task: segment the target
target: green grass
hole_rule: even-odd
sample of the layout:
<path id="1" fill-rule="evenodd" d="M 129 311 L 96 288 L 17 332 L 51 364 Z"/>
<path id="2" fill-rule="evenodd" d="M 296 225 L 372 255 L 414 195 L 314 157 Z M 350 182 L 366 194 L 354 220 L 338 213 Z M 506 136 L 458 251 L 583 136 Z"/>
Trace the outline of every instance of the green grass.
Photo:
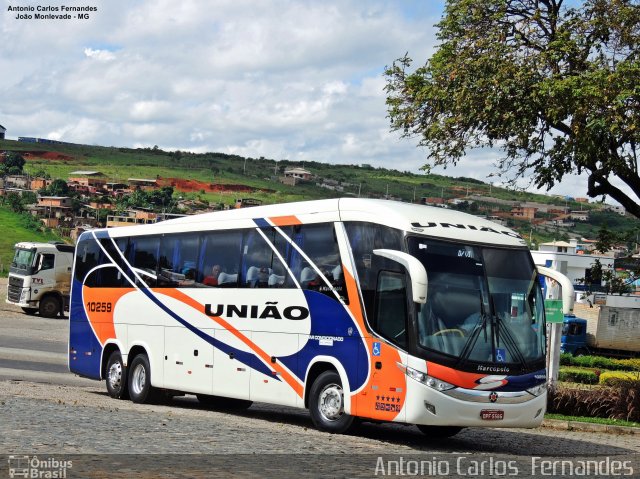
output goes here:
<path id="1" fill-rule="evenodd" d="M 620 420 L 599 418 L 569 416 L 559 414 L 555 414 L 547 413 L 544 418 L 548 419 L 570 421 L 601 424 L 608 425 L 617 426 L 636 427 L 640 427 L 640 423 L 636 422 Z"/>
<path id="2" fill-rule="evenodd" d="M 0 206 L 0 230 L 2 233 L 0 236 L 0 276 L 6 277 L 13 257 L 14 244 L 22 241 L 43 242 L 61 239 L 51 231 L 43 232 L 37 232 L 25 227 L 25 222 L 22 216 L 10 210 L 4 206 Z"/>

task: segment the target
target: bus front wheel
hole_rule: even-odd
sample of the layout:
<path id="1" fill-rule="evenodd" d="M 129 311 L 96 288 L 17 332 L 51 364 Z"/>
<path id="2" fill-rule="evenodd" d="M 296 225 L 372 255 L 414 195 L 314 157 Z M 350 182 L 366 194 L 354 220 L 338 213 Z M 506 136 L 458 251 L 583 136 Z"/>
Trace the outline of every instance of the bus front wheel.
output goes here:
<path id="1" fill-rule="evenodd" d="M 344 393 L 339 375 L 334 371 L 326 371 L 319 375 L 311 387 L 309 401 L 309 408 L 312 421 L 317 428 L 323 431 L 340 434 L 345 432 L 353 425 L 354 417 L 349 415 L 344 412 Z"/>
<path id="2" fill-rule="evenodd" d="M 147 403 L 152 402 L 156 399 L 157 391 L 151 385 L 151 374 L 149 360 L 145 353 L 136 356 L 131 362 L 128 373 L 128 386 L 130 398 L 134 403 Z"/>
<path id="3" fill-rule="evenodd" d="M 128 399 L 127 369 L 124 365 L 120 351 L 116 349 L 109 357 L 106 368 L 106 386 L 108 393 L 112 398 L 121 399 Z"/>
<path id="4" fill-rule="evenodd" d="M 425 435 L 429 438 L 438 439 L 446 438 L 451 437 L 455 435 L 461 431 L 464 427 L 448 426 L 437 426 L 421 425 L 417 425 L 417 428 Z"/>

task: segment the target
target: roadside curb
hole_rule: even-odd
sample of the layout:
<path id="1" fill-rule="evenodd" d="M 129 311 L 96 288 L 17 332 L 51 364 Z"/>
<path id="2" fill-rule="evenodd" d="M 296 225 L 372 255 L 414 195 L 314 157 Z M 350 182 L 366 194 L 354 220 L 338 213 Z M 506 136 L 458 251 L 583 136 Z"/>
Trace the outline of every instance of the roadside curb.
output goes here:
<path id="1" fill-rule="evenodd" d="M 640 428 L 625 426 L 608 425 L 604 424 L 592 423 L 577 421 L 570 421 L 551 419 L 543 419 L 542 427 L 554 429 L 573 431 L 606 433 L 620 435 L 640 435 Z"/>

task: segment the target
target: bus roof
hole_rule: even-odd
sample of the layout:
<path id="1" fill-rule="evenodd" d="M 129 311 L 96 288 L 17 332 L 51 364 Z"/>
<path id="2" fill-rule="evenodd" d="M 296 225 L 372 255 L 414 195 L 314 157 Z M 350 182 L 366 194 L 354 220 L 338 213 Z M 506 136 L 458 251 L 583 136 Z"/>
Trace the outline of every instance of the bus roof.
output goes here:
<path id="1" fill-rule="evenodd" d="M 526 246 L 525 241 L 514 231 L 482 218 L 457 211 L 435 207 L 387 200 L 348 198 L 334 199 L 275 204 L 193 215 L 152 224 L 113 228 L 108 230 L 112 238 L 150 234 L 174 233 L 182 231 L 204 231 L 214 229 L 249 228 L 259 226 L 277 226 L 338 221 L 361 221 L 381 224 L 406 231 L 438 238 L 508 246 Z"/>

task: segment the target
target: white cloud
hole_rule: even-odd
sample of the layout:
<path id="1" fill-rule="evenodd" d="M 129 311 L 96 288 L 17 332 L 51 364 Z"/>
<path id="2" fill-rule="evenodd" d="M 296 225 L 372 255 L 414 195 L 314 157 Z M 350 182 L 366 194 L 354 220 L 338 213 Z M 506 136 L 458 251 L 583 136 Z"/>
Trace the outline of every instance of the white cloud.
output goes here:
<path id="1" fill-rule="evenodd" d="M 0 58 L 0 121 L 8 130 L 8 137 L 35 136 L 110 146 L 154 146 L 198 152 L 219 151 L 249 156 L 341 163 L 366 163 L 417 172 L 426 161 L 426 150 L 416 147 L 417 142 L 389 132 L 382 71 L 407 51 L 419 65 L 435 50 L 435 25 L 441 14 L 442 3 L 419 0 L 386 1 L 330 0 L 321 3 L 295 0 L 186 0 L 179 2 L 167 0 L 101 1 L 89 21 L 43 22 L 18 21 L 5 14 L 0 19 L 3 48 Z M 486 180 L 496 156 L 489 150 L 471 153 L 458 167 L 446 170 L 447 174 Z M 584 191 L 587 182 L 566 178 L 571 192 Z M 81 5 L 80 0 L 67 3 Z"/>

